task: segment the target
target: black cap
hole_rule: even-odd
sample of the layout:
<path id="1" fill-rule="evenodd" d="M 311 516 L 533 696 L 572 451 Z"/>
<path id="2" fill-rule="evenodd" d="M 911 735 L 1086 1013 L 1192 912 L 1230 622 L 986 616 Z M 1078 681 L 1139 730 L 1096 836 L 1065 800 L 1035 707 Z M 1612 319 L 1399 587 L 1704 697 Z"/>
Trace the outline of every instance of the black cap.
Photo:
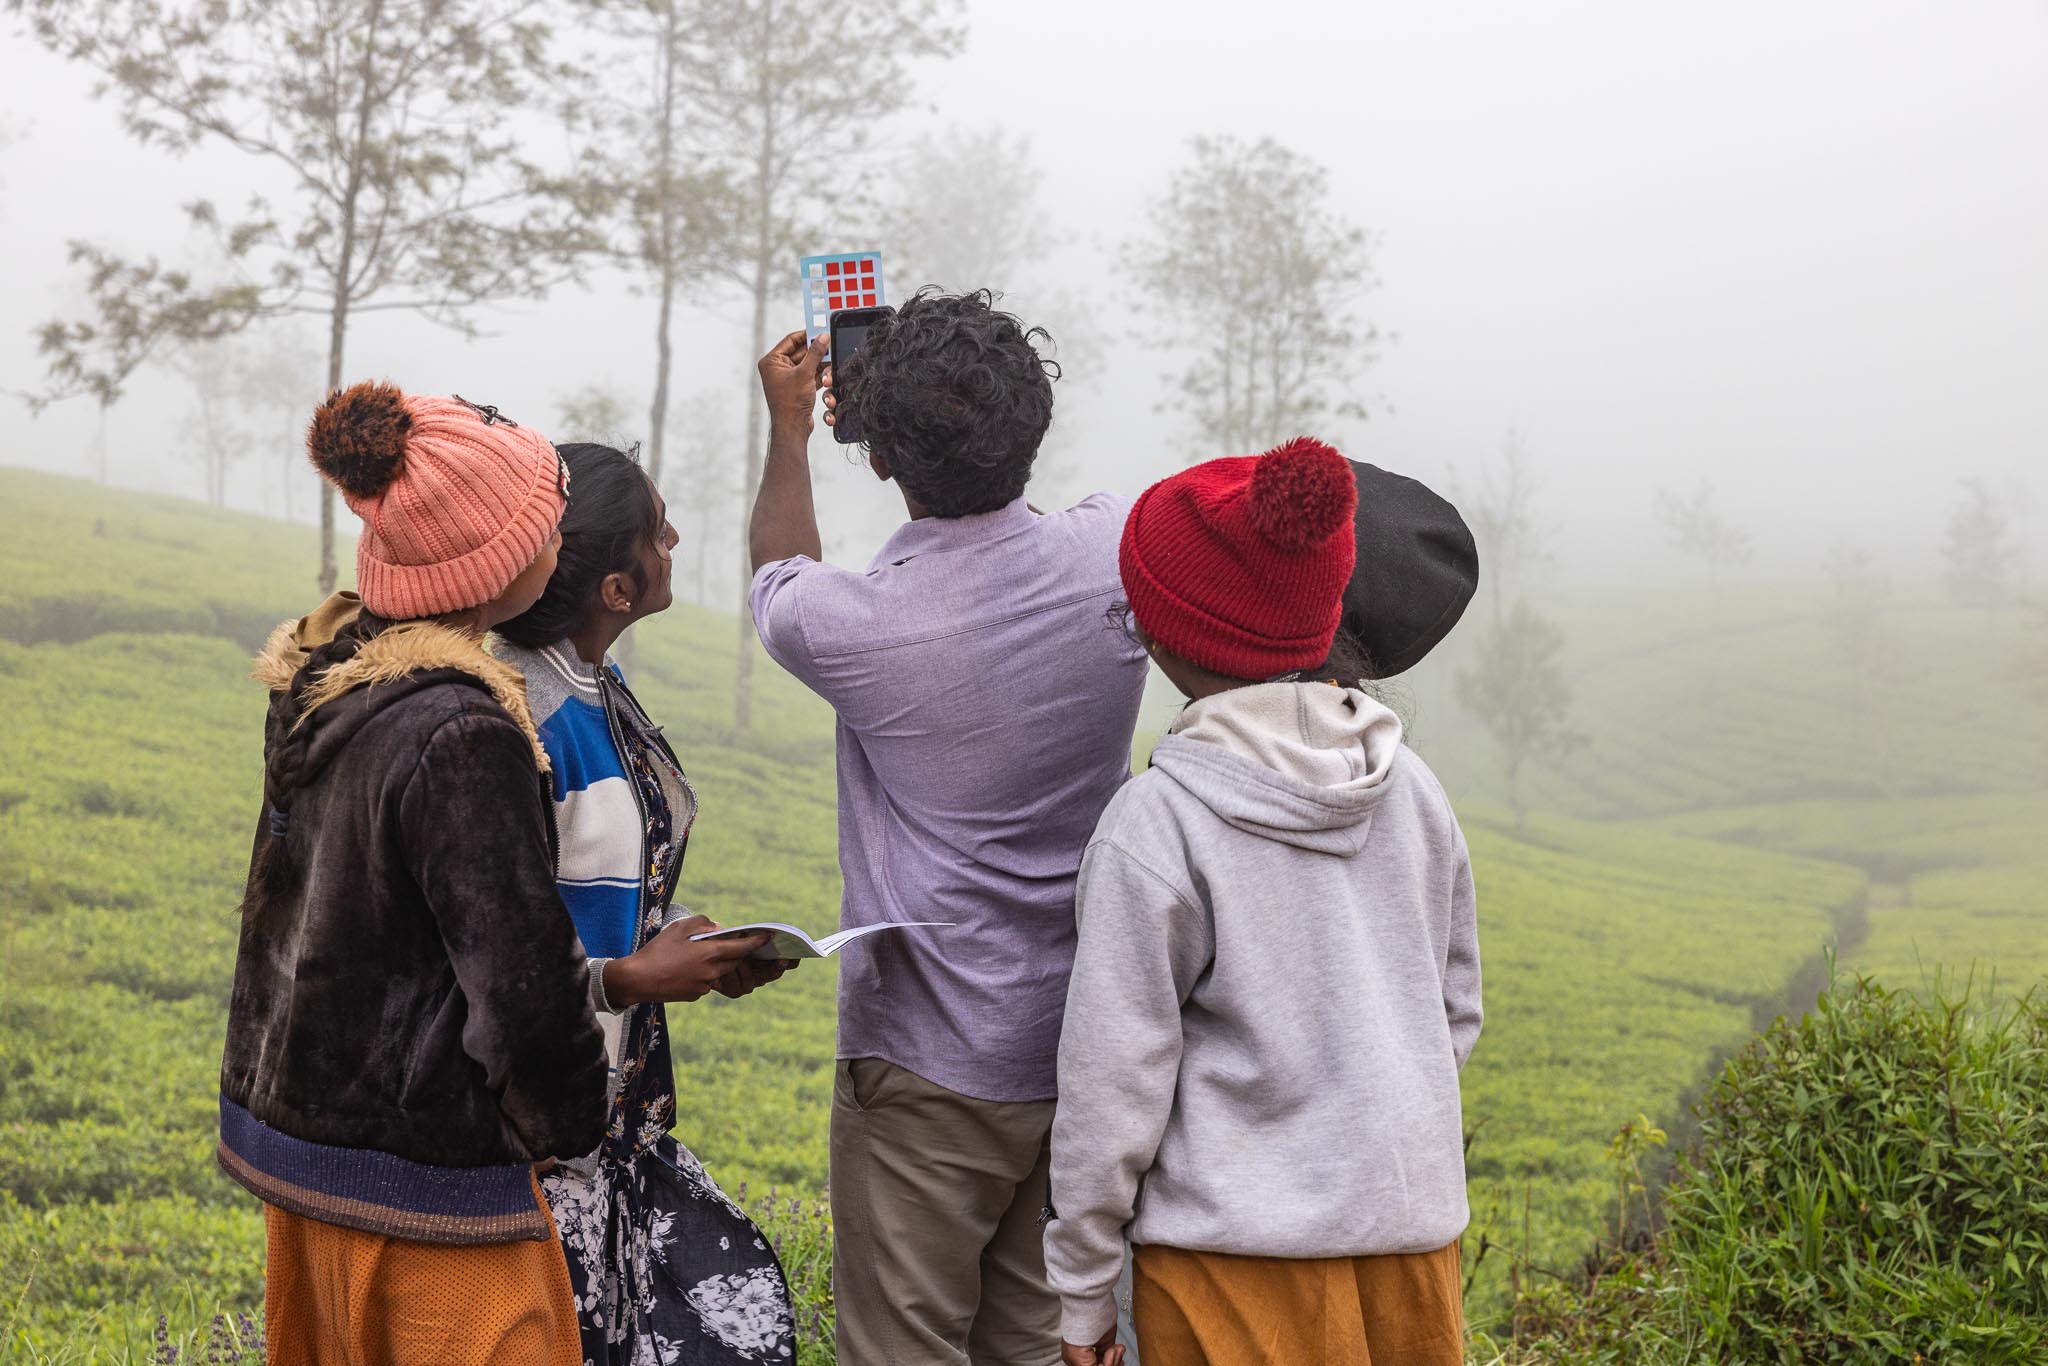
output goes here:
<path id="1" fill-rule="evenodd" d="M 1480 572 L 1474 537 L 1455 507 L 1421 482 L 1352 460 L 1357 482 L 1357 562 L 1344 594 L 1342 627 L 1363 645 L 1371 661 L 1373 678 L 1393 677 L 1415 665 L 1452 630 L 1476 591 Z"/>

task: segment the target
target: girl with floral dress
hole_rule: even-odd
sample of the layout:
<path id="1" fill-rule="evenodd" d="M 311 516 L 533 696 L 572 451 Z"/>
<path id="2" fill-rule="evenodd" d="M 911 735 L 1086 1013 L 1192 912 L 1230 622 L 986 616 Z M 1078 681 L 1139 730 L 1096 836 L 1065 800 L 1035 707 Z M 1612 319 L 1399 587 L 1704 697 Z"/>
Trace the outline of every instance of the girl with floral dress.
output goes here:
<path id="1" fill-rule="evenodd" d="M 553 796 L 560 841 L 558 884 L 590 960 L 589 990 L 611 1059 L 611 1099 L 605 1135 L 595 1153 L 559 1164 L 542 1178 L 567 1254 L 587 1366 L 706 1366 L 795 1360 L 794 1307 L 778 1260 L 760 1231 L 670 1133 L 677 1103 L 663 1000 L 697 1000 L 712 990 L 738 997 L 778 977 L 792 964 L 747 958 L 761 939 L 692 943 L 698 969 L 664 991 L 650 984 L 639 958 L 656 934 L 685 937 L 716 926 L 671 905 L 699 803 L 675 755 L 634 697 L 606 651 L 626 627 L 672 603 L 670 552 L 676 540 L 659 493 L 630 456 L 604 445 L 570 444 L 560 448 L 573 484 L 556 574 L 534 608 L 499 627 L 500 657 L 524 673 L 532 712 L 553 767 Z"/>

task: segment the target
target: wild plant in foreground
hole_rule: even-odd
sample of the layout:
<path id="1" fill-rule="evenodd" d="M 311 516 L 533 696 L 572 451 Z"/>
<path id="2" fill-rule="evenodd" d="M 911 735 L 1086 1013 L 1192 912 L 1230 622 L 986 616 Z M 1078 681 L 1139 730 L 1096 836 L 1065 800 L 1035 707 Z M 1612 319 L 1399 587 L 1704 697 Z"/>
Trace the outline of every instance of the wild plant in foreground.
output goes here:
<path id="1" fill-rule="evenodd" d="M 784 1197 L 774 1190 L 750 1205 L 744 1181 L 736 1189 L 736 1198 L 752 1215 L 770 1241 L 787 1277 L 795 1304 L 799 1366 L 824 1366 L 834 1360 L 835 1318 L 832 1291 L 832 1226 L 829 1199 L 823 1195 L 811 1201 L 795 1195 Z"/>
<path id="2" fill-rule="evenodd" d="M 1664 1229 L 1646 1249 L 1616 1248 L 1592 1260 L 1584 1278 L 1526 1293 L 1517 1305 L 1515 1341 L 1503 1359 L 1528 1366 L 1660 1365 L 1694 1360 L 1799 1363 L 1968 1361 L 1974 1366 L 2023 1366 L 2048 1360 L 2048 1082 L 2048 987 L 2005 1007 L 1978 1007 L 1969 990 L 1908 992 L 1863 979 L 1833 988 L 1808 1015 L 1774 1024 L 1731 1061 L 1701 1104 L 1698 1142 L 1664 1192 Z"/>
<path id="3" fill-rule="evenodd" d="M 148 1360 L 151 1366 L 198 1366 L 202 1361 L 209 1366 L 263 1366 L 267 1361 L 267 1348 L 263 1327 L 247 1313 L 238 1312 L 231 1317 L 223 1312 L 216 1312 L 207 1326 L 203 1358 L 198 1355 L 201 1345 L 189 1334 L 174 1341 L 167 1314 L 159 1314 L 153 1336 L 153 1350 Z"/>

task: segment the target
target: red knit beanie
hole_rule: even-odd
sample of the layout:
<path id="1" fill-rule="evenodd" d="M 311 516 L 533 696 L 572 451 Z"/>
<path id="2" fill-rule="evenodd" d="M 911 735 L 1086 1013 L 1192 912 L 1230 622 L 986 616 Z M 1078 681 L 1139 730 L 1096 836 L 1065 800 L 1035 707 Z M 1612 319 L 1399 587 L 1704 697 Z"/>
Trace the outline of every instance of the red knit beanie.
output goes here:
<path id="1" fill-rule="evenodd" d="M 496 598 L 536 559 L 558 526 L 566 507 L 566 472 L 553 445 L 538 432 L 459 398 L 412 395 L 388 384 L 362 383 L 332 393 L 317 409 L 308 432 L 308 452 L 318 471 L 340 489 L 351 509 L 365 522 L 357 552 L 357 591 L 368 611 L 393 620 L 433 616 L 477 606 Z"/>
<path id="2" fill-rule="evenodd" d="M 1342 594 L 1356 562 L 1356 481 L 1350 465 L 1333 447 L 1302 436 L 1260 456 L 1214 459 L 1161 481 L 1141 494 L 1124 525 L 1119 564 L 1125 593 L 1137 622 L 1163 649 L 1228 678 L 1259 680 L 1321 664 L 1328 656 L 1342 613 Z"/>

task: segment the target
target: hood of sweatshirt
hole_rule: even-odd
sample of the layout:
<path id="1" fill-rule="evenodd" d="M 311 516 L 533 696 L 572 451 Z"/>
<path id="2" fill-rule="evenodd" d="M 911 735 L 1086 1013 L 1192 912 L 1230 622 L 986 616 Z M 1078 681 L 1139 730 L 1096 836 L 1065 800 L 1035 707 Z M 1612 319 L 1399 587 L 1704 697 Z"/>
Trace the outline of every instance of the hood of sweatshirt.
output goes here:
<path id="1" fill-rule="evenodd" d="M 1182 786 L 1225 822 L 1241 830 L 1308 850 L 1351 856 L 1362 850 L 1374 810 L 1386 791 L 1401 748 L 1402 724 L 1392 711 L 1363 692 L 1319 683 L 1270 683 L 1235 689 L 1190 703 L 1154 752 L 1152 767 Z"/>

